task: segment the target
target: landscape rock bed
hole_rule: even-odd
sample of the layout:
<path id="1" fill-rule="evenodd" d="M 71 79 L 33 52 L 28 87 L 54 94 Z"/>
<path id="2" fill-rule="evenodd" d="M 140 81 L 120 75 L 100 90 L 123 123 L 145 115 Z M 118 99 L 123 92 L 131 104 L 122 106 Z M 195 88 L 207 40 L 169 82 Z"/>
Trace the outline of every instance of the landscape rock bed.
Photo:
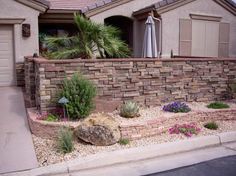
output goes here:
<path id="1" fill-rule="evenodd" d="M 210 109 L 207 108 L 207 103 L 188 103 L 192 111 L 188 113 L 176 113 L 164 112 L 160 106 L 158 107 L 150 108 L 145 110 L 141 110 L 141 116 L 132 122 L 131 119 L 125 119 L 119 116 L 118 112 L 114 112 L 113 116 L 120 121 L 120 126 L 121 134 L 122 138 L 133 140 L 137 139 L 141 139 L 145 137 L 148 137 L 160 134 L 164 132 L 173 125 L 178 122 L 197 122 L 221 120 L 236 120 L 236 103 L 228 103 L 231 108 L 227 109 L 220 110 Z"/>
<path id="2" fill-rule="evenodd" d="M 29 124 L 32 134 L 34 134 L 36 136 L 46 139 L 56 139 L 58 134 L 59 129 L 63 128 L 64 127 L 71 128 L 69 129 L 74 130 L 78 125 L 79 127 L 80 123 L 79 121 L 75 122 L 68 121 L 60 122 L 49 122 L 42 120 L 38 120 L 37 118 L 39 114 L 37 109 L 35 108 L 28 108 L 27 111 L 28 118 Z"/>
<path id="3" fill-rule="evenodd" d="M 121 135 L 123 139 L 129 139 L 129 145 L 122 145 L 118 143 L 108 146 L 96 146 L 80 141 L 75 141 L 75 149 L 72 153 L 66 154 L 59 153 L 56 148 L 56 141 L 52 138 L 48 138 L 49 135 L 53 136 L 53 134 L 47 134 L 43 136 L 43 132 L 47 132 L 51 130 L 47 129 L 52 126 L 55 135 L 55 130 L 62 126 L 67 126 L 73 129 L 81 122 L 41 122 L 36 120 L 37 124 L 44 125 L 37 129 L 31 131 L 36 134 L 33 135 L 33 139 L 38 160 L 41 166 L 43 166 L 60 162 L 65 161 L 78 157 L 82 157 L 98 153 L 111 151 L 140 146 L 145 146 L 147 145 L 175 141 L 189 138 L 181 134 L 170 134 L 168 129 L 176 124 L 183 124 L 192 122 L 196 123 L 196 126 L 201 129 L 197 135 L 193 135 L 193 137 L 199 136 L 210 135 L 230 131 L 236 131 L 236 104 L 232 102 L 226 102 L 230 105 L 230 109 L 218 110 L 210 109 L 206 108 L 207 103 L 188 103 L 192 110 L 192 112 L 186 113 L 170 113 L 162 111 L 162 107 L 156 107 L 141 109 L 140 117 L 133 119 L 120 118 L 118 111 L 110 113 L 120 124 Z M 217 123 L 219 127 L 217 130 L 211 130 L 204 128 L 204 124 L 213 121 Z M 45 128 L 44 130 L 40 131 L 41 128 Z M 34 123 L 34 127 L 38 127 Z M 30 109 L 35 113 L 35 110 Z"/>
<path id="4" fill-rule="evenodd" d="M 213 120 L 236 120 L 236 104 L 232 102 L 226 102 L 230 105 L 230 109 L 215 110 L 217 109 L 209 109 L 206 107 L 208 103 L 201 103 L 196 102 L 187 104 L 193 110 L 188 113 L 174 113 L 166 112 L 162 110 L 162 106 L 153 107 L 149 108 L 142 108 L 140 111 L 140 117 L 134 118 L 124 118 L 119 115 L 119 111 L 114 111 L 113 113 L 109 113 L 119 124 L 121 134 L 121 138 L 132 140 L 140 139 L 146 137 L 148 137 L 160 134 L 164 132 L 172 125 L 180 121 L 187 122 L 199 122 Z M 30 128 L 33 134 L 38 137 L 49 139 L 55 139 L 58 133 L 58 129 L 65 127 L 69 127 L 72 131 L 81 124 L 81 121 L 73 122 L 65 121 L 67 122 L 50 122 L 39 120 L 37 120 L 37 115 L 38 111 L 34 108 L 28 108 L 27 111 L 29 119 Z"/>
<path id="5" fill-rule="evenodd" d="M 158 144 L 167 142 L 171 142 L 179 140 L 187 139 L 189 138 L 183 135 L 171 134 L 170 136 L 169 132 L 164 132 L 162 134 L 147 138 L 145 138 L 137 140 L 129 141 L 131 142 L 127 145 L 120 145 L 119 143 L 109 146 L 96 146 L 89 144 L 88 144 L 81 142 L 76 142 L 75 145 L 75 149 L 72 153 L 66 154 L 58 153 L 56 150 L 56 145 L 55 141 L 47 139 L 40 138 L 33 135 L 33 139 L 35 147 L 35 149 L 38 160 L 40 166 L 44 166 L 61 162 L 70 160 L 79 157 L 83 157 L 99 153 L 108 152 L 141 146 L 145 146 L 154 144 Z M 219 129 L 217 130 L 210 130 L 203 127 L 204 122 L 201 122 L 196 125 L 201 126 L 201 132 L 197 135 L 192 137 L 206 136 L 209 135 L 217 134 L 223 132 L 232 131 L 236 131 L 236 122 L 235 120 L 233 121 L 217 121 L 215 122 L 219 124 Z M 181 120 L 179 123 L 183 123 Z"/>

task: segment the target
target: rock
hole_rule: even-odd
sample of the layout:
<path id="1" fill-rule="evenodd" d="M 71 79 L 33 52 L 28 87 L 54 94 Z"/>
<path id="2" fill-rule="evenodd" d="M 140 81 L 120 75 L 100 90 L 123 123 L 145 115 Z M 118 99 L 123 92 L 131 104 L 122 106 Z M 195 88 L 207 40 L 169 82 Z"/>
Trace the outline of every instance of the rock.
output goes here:
<path id="1" fill-rule="evenodd" d="M 91 144 L 99 146 L 105 146 L 114 144 L 118 142 L 120 138 L 120 134 L 119 125 L 111 116 L 104 114 L 94 114 L 84 120 L 75 130 L 75 135 L 80 139 Z"/>

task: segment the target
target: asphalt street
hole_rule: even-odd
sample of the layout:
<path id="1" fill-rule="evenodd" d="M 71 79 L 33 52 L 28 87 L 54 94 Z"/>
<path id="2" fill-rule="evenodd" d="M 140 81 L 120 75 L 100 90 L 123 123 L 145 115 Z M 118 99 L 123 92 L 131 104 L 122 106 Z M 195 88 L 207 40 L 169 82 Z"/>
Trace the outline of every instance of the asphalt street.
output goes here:
<path id="1" fill-rule="evenodd" d="M 164 172 L 159 173 L 155 173 L 147 176 L 236 176 L 236 156 L 229 156 L 231 157 L 226 157 L 213 160 L 190 166 L 176 169 Z"/>

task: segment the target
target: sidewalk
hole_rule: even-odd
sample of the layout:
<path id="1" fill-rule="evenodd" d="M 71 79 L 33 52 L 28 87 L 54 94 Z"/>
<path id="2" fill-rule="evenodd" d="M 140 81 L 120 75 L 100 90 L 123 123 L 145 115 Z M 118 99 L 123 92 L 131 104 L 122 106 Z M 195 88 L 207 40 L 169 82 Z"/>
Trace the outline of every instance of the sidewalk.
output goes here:
<path id="1" fill-rule="evenodd" d="M 12 87 L 1 87 L 0 90 L 0 173 L 12 172 L 17 171 L 30 169 L 38 167 L 38 165 L 34 149 L 30 131 L 28 125 L 24 104 L 23 96 L 22 92 L 20 88 Z"/>
<path id="2" fill-rule="evenodd" d="M 236 132 L 228 132 L 215 135 L 200 137 L 174 142 L 153 145 L 110 152 L 102 153 L 65 162 L 49 166 L 11 174 L 3 174 L 2 176 L 67 176 L 105 176 L 109 175 L 116 176 L 134 176 L 145 175 L 164 171 L 195 164 L 214 159 L 223 157 L 236 155 Z"/>

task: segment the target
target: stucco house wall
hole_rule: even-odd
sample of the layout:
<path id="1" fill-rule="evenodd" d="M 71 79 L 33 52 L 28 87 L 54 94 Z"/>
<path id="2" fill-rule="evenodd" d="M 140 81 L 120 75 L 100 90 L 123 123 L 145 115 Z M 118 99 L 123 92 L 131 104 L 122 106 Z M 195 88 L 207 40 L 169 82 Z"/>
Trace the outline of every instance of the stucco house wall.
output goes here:
<path id="1" fill-rule="evenodd" d="M 165 57 L 169 57 L 170 55 L 171 49 L 175 55 L 179 55 L 179 19 L 183 18 L 186 19 L 190 19 L 190 13 L 201 14 L 205 14 L 215 16 L 221 16 L 222 18 L 221 22 L 225 22 L 230 23 L 230 34 L 229 55 L 231 57 L 236 57 L 236 18 L 234 15 L 218 4 L 211 0 L 197 0 L 183 6 L 167 12 L 161 15 L 162 19 L 163 29 L 162 37 L 163 36 L 162 40 L 163 44 L 162 46 L 163 56 Z"/>
<path id="2" fill-rule="evenodd" d="M 145 20 L 139 21 L 132 17 L 133 13 L 133 12 L 137 11 L 143 8 L 154 4 L 155 3 L 162 1 L 160 0 L 134 0 L 136 1 L 131 1 L 124 4 L 122 4 L 116 7 L 105 11 L 92 16 L 89 16 L 91 20 L 92 20 L 99 23 L 104 23 L 104 19 L 105 19 L 112 16 L 124 16 L 132 19 L 133 21 L 133 45 L 134 57 L 141 57 L 142 51 L 142 45 L 144 30 L 145 30 L 144 26 Z"/>
<path id="3" fill-rule="evenodd" d="M 161 14 L 162 22 L 162 57 L 169 57 L 172 49 L 174 55 L 179 55 L 179 19 L 190 19 L 190 13 L 199 14 L 205 14 L 211 16 L 221 16 L 222 18 L 221 22 L 225 22 L 230 23 L 230 32 L 229 55 L 231 57 L 236 57 L 236 19 L 234 15 L 218 4 L 212 0 L 198 0 L 191 2 L 177 8 Z M 132 17 L 133 12 L 137 11 L 143 8 L 155 4 L 161 0 L 136 0 L 134 1 L 130 1 L 110 9 L 106 9 L 106 10 L 95 15 L 89 16 L 91 20 L 100 23 L 104 23 L 104 19 L 109 17 L 118 15 L 125 16 L 130 18 L 134 20 L 134 24 L 133 33 L 134 31 L 133 38 L 134 47 L 133 49 L 135 57 L 140 57 L 142 48 L 143 34 L 142 30 L 144 30 L 144 25 L 141 23 L 145 23 L 145 20 L 139 21 Z"/>
<path id="4" fill-rule="evenodd" d="M 131 18 L 134 11 L 138 11 L 138 10 L 151 5 L 160 1 L 162 0 L 134 0 L 136 1 L 131 1 L 120 5 L 114 8 L 110 9 L 107 10 L 101 13 L 91 16 L 90 15 L 90 19 L 99 23 L 104 23 L 104 19 L 111 16 L 121 15 L 124 16 Z"/>
<path id="5" fill-rule="evenodd" d="M 22 37 L 22 24 L 11 24 L 13 25 L 14 37 L 14 48 L 15 62 L 23 62 L 24 60 L 24 56 L 31 55 L 33 55 L 33 53 L 38 53 L 39 48 L 38 43 L 38 17 L 40 12 L 36 10 L 17 2 L 13 0 L 0 0 L 0 8 L 1 6 L 0 15 L 0 20 L 17 19 L 23 19 L 25 20 L 21 23 L 29 23 L 31 28 L 31 36 L 26 38 L 27 37 Z"/>

